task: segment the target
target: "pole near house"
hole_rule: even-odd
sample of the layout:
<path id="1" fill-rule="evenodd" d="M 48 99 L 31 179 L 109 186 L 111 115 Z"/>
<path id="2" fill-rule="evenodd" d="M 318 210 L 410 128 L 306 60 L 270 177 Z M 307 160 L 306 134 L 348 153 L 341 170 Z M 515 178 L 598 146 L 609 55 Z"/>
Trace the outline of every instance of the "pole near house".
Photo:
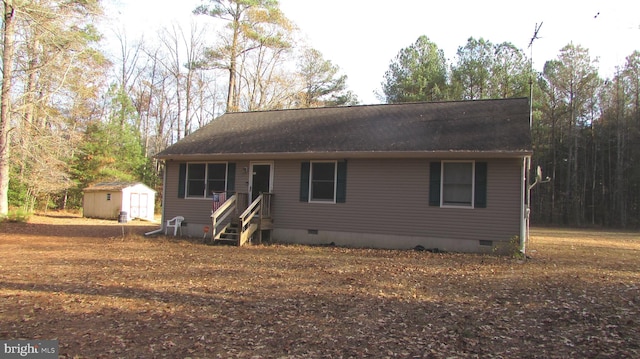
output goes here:
<path id="1" fill-rule="evenodd" d="M 532 185 L 529 184 L 529 173 L 531 169 L 531 156 L 529 156 L 523 162 L 524 198 L 524 203 L 522 207 L 524 225 L 521 229 L 520 252 L 526 256 L 526 247 L 529 240 L 530 231 L 531 199 L 531 188 L 538 182 L 537 175 L 536 178 L 536 182 Z M 530 87 L 529 110 L 529 121 L 530 131 L 532 131 L 533 119 L 533 84 L 534 80 L 533 61 L 533 44 L 535 40 L 539 39 L 538 34 L 543 23 L 542 21 L 539 25 L 536 22 L 534 29 L 534 33 L 531 39 L 528 47 L 530 50 L 530 78 L 529 83 Z"/>
<path id="2" fill-rule="evenodd" d="M 534 29 L 534 33 L 532 37 L 528 46 L 530 50 L 530 82 L 529 80 L 530 88 L 530 113 L 529 120 L 530 128 L 532 128 L 532 124 L 533 118 L 532 119 L 533 107 L 533 51 L 533 44 L 535 40 L 539 39 L 538 34 L 543 23 L 542 21 L 538 26 L 537 22 Z"/>

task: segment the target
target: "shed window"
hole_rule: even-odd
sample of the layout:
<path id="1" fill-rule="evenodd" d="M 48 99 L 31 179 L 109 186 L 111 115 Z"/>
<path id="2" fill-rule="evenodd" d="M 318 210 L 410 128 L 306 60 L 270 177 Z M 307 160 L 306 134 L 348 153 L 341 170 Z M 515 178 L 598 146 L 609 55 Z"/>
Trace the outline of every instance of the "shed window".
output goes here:
<path id="1" fill-rule="evenodd" d="M 222 192 L 226 190 L 227 172 L 227 163 L 188 163 L 186 170 L 186 177 L 187 197 L 194 198 L 202 198 L 211 197 L 214 192 Z"/>
<path id="2" fill-rule="evenodd" d="M 111 193 L 107 193 L 106 196 L 106 200 L 109 201 L 111 200 Z"/>

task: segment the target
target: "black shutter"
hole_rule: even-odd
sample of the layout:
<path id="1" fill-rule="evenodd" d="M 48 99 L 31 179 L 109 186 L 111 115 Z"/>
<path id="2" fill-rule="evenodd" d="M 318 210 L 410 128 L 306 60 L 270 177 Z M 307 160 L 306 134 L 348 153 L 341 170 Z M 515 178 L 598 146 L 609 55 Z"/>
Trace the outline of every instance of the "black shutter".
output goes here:
<path id="1" fill-rule="evenodd" d="M 185 187 L 186 181 L 186 173 L 187 167 L 186 163 L 180 163 L 179 165 L 178 194 L 178 198 L 185 198 L 186 191 Z"/>
<path id="2" fill-rule="evenodd" d="M 486 208 L 487 204 L 487 162 L 475 162 L 475 190 L 474 207 L 479 208 Z"/>
<path id="3" fill-rule="evenodd" d="M 310 162 L 302 162 L 301 165 L 300 189 L 300 202 L 309 202 L 309 188 L 310 166 Z"/>
<path id="4" fill-rule="evenodd" d="M 336 203 L 346 203 L 346 187 L 347 165 L 347 161 L 337 162 L 337 172 L 336 195 Z"/>
<path id="5" fill-rule="evenodd" d="M 235 189 L 236 169 L 236 163 L 228 163 L 227 166 L 227 181 L 226 185 L 227 197 L 228 198 L 235 193 Z"/>
<path id="6" fill-rule="evenodd" d="M 440 206 L 440 202 L 441 180 L 441 161 L 430 162 L 430 174 L 429 197 L 429 206 Z"/>

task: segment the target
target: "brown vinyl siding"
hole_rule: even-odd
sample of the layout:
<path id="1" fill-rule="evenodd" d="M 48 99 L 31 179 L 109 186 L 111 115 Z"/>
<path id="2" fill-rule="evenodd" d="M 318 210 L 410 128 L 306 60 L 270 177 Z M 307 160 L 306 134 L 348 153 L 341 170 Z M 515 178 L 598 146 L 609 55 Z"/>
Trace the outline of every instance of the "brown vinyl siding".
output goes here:
<path id="1" fill-rule="evenodd" d="M 167 176 L 165 186 L 166 190 L 164 202 L 165 206 L 164 210 L 165 216 L 165 221 L 176 216 L 184 216 L 187 223 L 209 224 L 211 221 L 210 217 L 212 206 L 212 200 L 208 198 L 178 198 L 179 164 L 182 162 L 172 161 L 167 161 L 166 166 Z M 248 175 L 243 168 L 249 166 L 249 162 L 245 161 L 228 161 L 236 163 L 236 168 L 235 189 L 239 192 L 247 192 L 247 187 Z M 220 161 L 210 161 L 214 163 Z"/>
<path id="2" fill-rule="evenodd" d="M 429 180 L 429 159 L 389 160 L 373 160 L 348 160 L 347 171 L 347 203 L 328 204 L 299 202 L 300 161 L 279 161 L 275 179 L 274 224 L 276 228 L 325 230 L 329 231 L 367 233 L 477 240 L 508 240 L 520 232 L 520 176 L 522 159 L 494 160 L 488 162 L 487 208 L 451 208 L 429 207 L 428 202 Z"/>
<path id="3" fill-rule="evenodd" d="M 396 236 L 415 236 L 427 238 L 449 238 L 453 240 L 481 240 L 506 241 L 519 234 L 521 210 L 521 173 L 522 159 L 499 159 L 487 161 L 487 208 L 445 208 L 429 206 L 429 159 L 347 159 L 347 186 L 345 203 L 309 203 L 300 201 L 301 160 L 286 160 L 274 161 L 273 208 L 274 228 L 359 233 L 386 234 Z M 179 162 L 167 161 L 166 205 L 165 212 L 166 219 L 181 215 L 191 224 L 210 224 L 211 199 L 186 199 L 177 197 Z M 249 179 L 243 168 L 250 166 L 249 161 L 236 161 L 236 192 L 247 192 Z"/>

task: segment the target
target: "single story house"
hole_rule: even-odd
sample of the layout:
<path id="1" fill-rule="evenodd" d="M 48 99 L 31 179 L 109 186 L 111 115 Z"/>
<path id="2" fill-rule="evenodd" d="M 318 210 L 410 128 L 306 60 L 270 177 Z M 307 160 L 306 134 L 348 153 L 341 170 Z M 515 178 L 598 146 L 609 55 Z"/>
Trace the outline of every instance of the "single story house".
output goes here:
<path id="1" fill-rule="evenodd" d="M 152 221 L 154 220 L 155 212 L 155 199 L 156 191 L 141 183 L 123 182 L 101 182 L 90 186 L 84 189 L 83 204 L 83 216 L 90 218 L 115 219 L 123 219 L 127 221 L 137 218 Z M 126 217 L 120 218 L 121 213 Z"/>
<path id="2" fill-rule="evenodd" d="M 528 231 L 526 193 L 532 148 L 528 98 L 511 99 L 393 104 L 231 113 L 227 113 L 157 154 L 165 164 L 163 222 L 176 216 L 184 216 L 183 230 L 187 235 L 200 236 L 213 225 L 212 234 L 218 237 L 230 228 L 219 229 L 229 217 L 240 223 L 239 232 L 267 231 L 274 241 L 305 244 L 333 244 L 343 246 L 408 249 L 418 247 L 448 251 L 487 252 L 504 248 L 508 243 L 519 242 L 523 247 Z M 239 235 L 238 244 L 243 243 L 250 237 Z M 224 214 L 230 207 L 236 210 L 228 217 Z"/>

